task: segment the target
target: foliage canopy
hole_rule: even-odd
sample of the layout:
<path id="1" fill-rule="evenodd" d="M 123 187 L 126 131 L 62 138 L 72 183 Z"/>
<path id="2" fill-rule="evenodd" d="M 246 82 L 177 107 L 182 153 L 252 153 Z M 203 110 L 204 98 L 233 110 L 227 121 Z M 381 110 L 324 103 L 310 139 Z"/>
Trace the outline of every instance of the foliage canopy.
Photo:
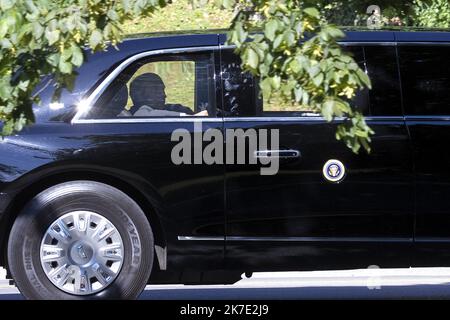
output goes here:
<path id="1" fill-rule="evenodd" d="M 243 61 L 243 68 L 260 78 L 260 85 L 264 96 L 269 98 L 275 93 L 285 101 L 300 105 L 307 105 L 315 111 L 320 112 L 327 121 L 331 121 L 336 117 L 346 117 L 346 121 L 337 128 L 336 137 L 343 140 L 355 153 L 362 147 L 368 150 L 372 132 L 365 122 L 363 117 L 357 110 L 353 110 L 349 103 L 357 90 L 370 86 L 370 81 L 365 73 L 360 69 L 351 56 L 342 50 L 338 42 L 343 36 L 342 31 L 326 22 L 315 8 L 306 6 L 303 1 L 285 0 L 253 0 L 249 1 L 216 0 L 214 4 L 227 8 L 237 8 L 229 33 L 229 43 L 234 44 Z M 169 0 L 0 0 L 0 119 L 3 123 L 3 135 L 18 131 L 33 120 L 32 104 L 39 101 L 39 92 L 34 92 L 43 75 L 52 74 L 57 87 L 55 100 L 63 88 L 72 89 L 76 75 L 76 69 L 85 61 L 84 48 L 88 47 L 94 51 L 104 50 L 110 45 L 115 46 L 123 37 L 121 26 L 124 22 L 151 14 L 167 5 Z M 250 32 L 257 27 L 262 29 L 261 33 Z"/>

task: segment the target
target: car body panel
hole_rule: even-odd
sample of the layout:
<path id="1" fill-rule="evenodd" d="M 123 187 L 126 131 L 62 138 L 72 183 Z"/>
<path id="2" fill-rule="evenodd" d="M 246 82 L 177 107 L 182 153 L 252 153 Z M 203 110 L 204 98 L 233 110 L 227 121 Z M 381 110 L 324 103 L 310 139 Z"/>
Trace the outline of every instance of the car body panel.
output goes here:
<path id="1" fill-rule="evenodd" d="M 335 139 L 335 126 L 322 121 L 302 119 L 285 122 L 273 120 L 270 124 L 266 122 L 258 123 L 226 122 L 225 129 L 248 127 L 280 130 L 280 143 L 284 148 L 301 151 L 301 158 L 297 160 L 288 159 L 280 161 L 280 171 L 274 176 L 261 176 L 258 165 L 227 165 L 226 181 L 227 191 L 227 240 L 237 238 L 237 241 L 227 241 L 226 256 L 230 264 L 252 268 L 269 265 L 275 261 L 282 267 L 295 270 L 306 259 L 311 267 L 317 265 L 330 268 L 335 264 L 345 264 L 341 259 L 328 258 L 331 251 L 337 256 L 345 257 L 346 264 L 357 263 L 353 267 L 366 267 L 373 264 L 396 263 L 406 264 L 413 239 L 413 175 L 408 133 L 402 119 L 394 120 L 385 119 L 369 120 L 368 123 L 376 133 L 372 140 L 372 151 L 369 155 L 362 153 L 355 155 L 343 144 Z M 346 167 L 346 176 L 339 184 L 326 181 L 322 172 L 323 167 L 329 159 L 339 159 Z M 374 255 L 374 247 L 382 246 L 386 249 Z M 256 242 L 262 247 L 256 251 Z M 289 250 L 283 251 L 288 242 Z M 402 253 L 394 255 L 395 250 Z"/>

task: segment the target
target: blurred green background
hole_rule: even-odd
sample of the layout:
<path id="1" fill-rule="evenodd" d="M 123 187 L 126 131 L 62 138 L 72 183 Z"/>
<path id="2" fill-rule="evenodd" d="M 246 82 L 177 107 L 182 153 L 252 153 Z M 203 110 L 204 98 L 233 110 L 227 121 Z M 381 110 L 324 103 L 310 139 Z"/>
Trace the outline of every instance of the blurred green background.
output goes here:
<path id="1" fill-rule="evenodd" d="M 369 16 L 366 12 L 369 5 L 378 5 L 381 10 L 382 21 L 385 28 L 405 29 L 409 27 L 446 28 L 450 27 L 450 0 L 407 0 L 403 1 L 383 0 L 348 0 L 344 1 L 310 0 L 305 0 L 306 5 L 314 6 L 318 8 L 329 22 L 340 26 L 365 27 Z M 194 7 L 189 0 L 175 0 L 165 8 L 156 12 L 152 17 L 133 20 L 122 26 L 126 34 L 172 31 L 207 29 L 220 29 L 228 27 L 233 17 L 233 10 L 220 10 L 209 2 L 199 7 Z M 162 62 L 149 64 L 142 67 L 135 76 L 145 72 L 157 72 L 166 84 L 167 103 L 179 103 L 194 109 L 194 62 Z M 299 106 L 295 106 L 281 102 L 275 95 L 271 101 L 264 101 L 264 111 L 278 111 L 299 110 Z M 130 100 L 127 107 L 131 106 Z"/>
<path id="2" fill-rule="evenodd" d="M 190 4 L 188 0 L 175 0 L 165 8 L 156 12 L 152 17 L 141 19 L 136 19 L 126 23 L 123 27 L 124 31 L 129 34 L 136 33 L 168 31 L 186 30 L 207 29 L 227 28 L 232 18 L 232 10 L 221 10 L 209 3 L 201 7 L 195 8 Z"/>
<path id="3" fill-rule="evenodd" d="M 449 0 L 406 0 L 402 1 L 388 0 L 351 0 L 341 1 L 319 0 L 305 0 L 305 4 L 317 7 L 329 22 L 343 26 L 365 26 L 368 16 L 366 10 L 369 5 L 378 5 L 381 9 L 382 20 L 386 27 L 396 27 L 401 28 L 409 26 L 416 27 L 439 28 L 450 28 L 450 5 Z M 152 17 L 133 20 L 123 25 L 124 31 L 129 34 L 135 33 L 186 30 L 227 28 L 233 16 L 233 10 L 221 10 L 210 3 L 194 8 L 188 0 L 175 0 L 165 8 L 156 12 Z"/>

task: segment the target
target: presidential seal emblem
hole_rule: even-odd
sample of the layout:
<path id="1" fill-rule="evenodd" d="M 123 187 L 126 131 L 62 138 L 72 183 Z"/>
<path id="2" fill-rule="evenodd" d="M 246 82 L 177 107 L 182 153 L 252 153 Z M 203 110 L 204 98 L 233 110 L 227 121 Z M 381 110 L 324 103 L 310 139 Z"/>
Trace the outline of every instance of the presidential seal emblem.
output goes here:
<path id="1" fill-rule="evenodd" d="M 326 180 L 336 183 L 342 181 L 345 176 L 345 167 L 341 161 L 334 159 L 332 159 L 327 161 L 323 167 L 323 174 Z"/>

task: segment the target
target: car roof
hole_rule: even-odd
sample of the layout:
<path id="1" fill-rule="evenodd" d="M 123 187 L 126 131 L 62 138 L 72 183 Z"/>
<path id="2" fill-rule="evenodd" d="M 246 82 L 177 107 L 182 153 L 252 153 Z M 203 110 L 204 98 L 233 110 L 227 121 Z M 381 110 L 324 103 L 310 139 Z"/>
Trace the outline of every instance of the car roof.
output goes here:
<path id="1" fill-rule="evenodd" d="M 128 57 L 142 52 L 161 49 L 216 46 L 225 44 L 227 30 L 221 29 L 215 30 L 203 30 L 150 33 L 128 35 L 122 43 L 118 44 L 119 51 L 111 47 L 107 50 L 93 54 L 88 50 L 86 50 L 86 61 L 77 71 L 79 74 L 76 79 L 73 92 L 63 90 L 62 96 L 62 100 L 69 104 L 73 104 L 86 94 L 96 83 L 107 75 L 109 70 Z M 358 28 L 342 28 L 345 32 L 345 38 L 341 41 L 358 43 L 371 42 L 434 42 L 450 43 L 450 30 L 441 29 L 439 30 L 410 29 L 401 31 L 397 29 L 370 30 Z M 54 112 L 46 108 L 36 108 L 35 112 L 37 120 L 50 118 Z M 49 101 L 54 88 L 48 90 L 41 96 L 44 104 Z"/>
<path id="2" fill-rule="evenodd" d="M 347 42 L 450 42 L 450 29 L 424 28 L 402 27 L 384 27 L 379 30 L 372 30 L 365 27 L 339 27 L 344 31 L 346 36 L 342 41 Z M 186 41 L 190 42 L 195 39 L 200 39 L 204 37 L 218 36 L 219 44 L 225 44 L 227 29 L 210 29 L 208 30 L 190 30 L 166 32 L 148 33 L 135 34 L 127 35 L 125 42 L 131 42 L 151 38 L 158 38 L 165 41 L 171 38 L 177 38 L 182 42 Z M 209 38 L 209 45 L 213 45 L 215 38 Z"/>

